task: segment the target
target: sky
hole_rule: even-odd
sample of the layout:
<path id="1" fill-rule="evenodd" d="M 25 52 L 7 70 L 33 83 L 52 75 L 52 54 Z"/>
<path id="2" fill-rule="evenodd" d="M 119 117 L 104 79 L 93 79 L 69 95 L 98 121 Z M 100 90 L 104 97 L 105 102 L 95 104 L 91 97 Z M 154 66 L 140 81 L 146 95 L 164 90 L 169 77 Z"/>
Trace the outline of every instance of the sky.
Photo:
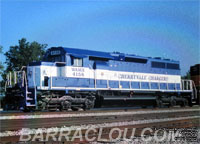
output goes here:
<path id="1" fill-rule="evenodd" d="M 181 74 L 184 75 L 188 71 L 190 66 L 195 64 L 200 63 L 200 0 L 120 0 L 92 0 L 88 1 L 80 0 L 6 0 L 0 0 L 0 43 L 3 47 L 3 52 L 8 51 L 10 46 L 18 45 L 18 40 L 24 37 L 30 42 L 36 41 L 42 44 L 48 44 L 48 47 L 57 46 L 95 50 L 109 52 L 117 51 L 129 54 L 134 54 L 142 56 L 167 58 L 180 61 L 181 67 Z M 0 61 L 5 62 L 5 56 L 1 54 Z"/>

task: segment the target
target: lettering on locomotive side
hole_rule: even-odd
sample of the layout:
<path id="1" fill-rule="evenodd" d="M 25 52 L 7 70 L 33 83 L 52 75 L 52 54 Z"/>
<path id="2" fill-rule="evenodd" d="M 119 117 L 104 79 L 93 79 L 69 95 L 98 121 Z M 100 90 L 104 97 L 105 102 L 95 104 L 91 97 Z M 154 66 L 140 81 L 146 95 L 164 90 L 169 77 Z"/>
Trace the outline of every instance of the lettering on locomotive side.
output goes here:
<path id="1" fill-rule="evenodd" d="M 71 71 L 84 72 L 85 72 L 84 68 L 74 67 L 70 68 L 73 70 Z"/>
<path id="2" fill-rule="evenodd" d="M 71 67 L 72 73 L 73 76 L 77 76 L 84 77 L 85 76 L 84 73 L 85 72 L 84 68 L 73 67 L 72 69 Z"/>
<path id="3" fill-rule="evenodd" d="M 123 74 L 119 74 L 118 78 L 121 79 L 135 80 L 146 80 L 147 78 L 147 76 L 143 75 L 137 75 Z"/>
<path id="4" fill-rule="evenodd" d="M 67 67 L 67 77 L 85 78 L 96 79 L 108 80 L 121 81 L 138 81 L 147 82 L 151 82 L 176 83 L 180 83 L 180 76 L 174 75 L 169 75 L 144 73 L 126 72 L 111 71 L 98 69 L 99 70 L 95 70 L 95 71 L 88 68 L 82 67 Z"/>
<path id="5" fill-rule="evenodd" d="M 149 80 L 164 81 L 168 81 L 168 77 L 162 76 L 154 76 L 140 75 L 132 74 L 134 75 L 128 74 L 119 74 L 118 77 L 120 79 L 135 80 Z"/>
<path id="6" fill-rule="evenodd" d="M 160 76 L 149 76 L 149 78 L 147 79 L 152 80 L 164 81 L 168 81 L 168 77 Z"/>

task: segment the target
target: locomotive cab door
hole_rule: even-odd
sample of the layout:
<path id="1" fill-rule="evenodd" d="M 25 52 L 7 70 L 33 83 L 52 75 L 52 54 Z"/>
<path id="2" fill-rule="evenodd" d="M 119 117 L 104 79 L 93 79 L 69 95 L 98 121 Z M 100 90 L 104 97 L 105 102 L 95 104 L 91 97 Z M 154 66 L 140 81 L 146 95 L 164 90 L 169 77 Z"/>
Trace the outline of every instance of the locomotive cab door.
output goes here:
<path id="1" fill-rule="evenodd" d="M 97 88 L 95 87 L 102 88 L 108 88 L 109 86 L 109 75 L 108 73 L 109 69 L 109 65 L 107 61 L 95 61 L 93 65 L 94 73 L 94 87 Z"/>
<path id="2" fill-rule="evenodd" d="M 65 64 L 58 63 L 60 64 L 56 64 L 57 68 L 57 76 L 60 77 L 66 77 L 66 75 Z"/>
<path id="3" fill-rule="evenodd" d="M 71 83 L 71 86 L 76 87 L 89 87 L 89 83 L 90 79 L 89 76 L 90 74 L 88 66 L 88 57 L 81 55 L 77 55 L 73 54 L 72 56 L 71 54 L 71 65 L 70 72 L 68 71 L 67 73 L 72 76 L 69 77 L 73 77 L 72 78 L 69 83 Z"/>

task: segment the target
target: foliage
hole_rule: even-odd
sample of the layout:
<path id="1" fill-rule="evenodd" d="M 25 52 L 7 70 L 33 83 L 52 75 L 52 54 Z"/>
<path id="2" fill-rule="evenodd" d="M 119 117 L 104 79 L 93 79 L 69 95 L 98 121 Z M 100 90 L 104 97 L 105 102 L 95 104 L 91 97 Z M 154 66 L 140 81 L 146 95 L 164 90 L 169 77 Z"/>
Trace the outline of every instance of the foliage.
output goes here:
<path id="1" fill-rule="evenodd" d="M 36 61 L 40 61 L 42 58 L 45 52 L 45 48 L 48 46 L 45 44 L 40 44 L 37 42 L 30 42 L 32 43 L 27 42 L 25 38 L 21 38 L 23 39 L 19 40 L 19 44 L 14 46 L 10 46 L 10 50 L 9 51 L 5 53 L 6 59 L 7 68 L 6 71 L 13 71 L 20 70 L 22 66 L 26 66 L 31 62 Z"/>
<path id="2" fill-rule="evenodd" d="M 182 79 L 186 79 L 190 80 L 191 79 L 190 72 L 189 70 L 184 77 L 183 75 L 182 78 Z"/>
<path id="3" fill-rule="evenodd" d="M 0 73 L 1 75 L 4 68 L 3 64 L 0 60 Z M 0 47 L 0 54 L 1 56 L 2 52 L 3 47 L 1 45 Z"/>
<path id="4" fill-rule="evenodd" d="M 4 85 L 3 81 L 0 81 L 0 101 L 2 101 L 2 97 L 1 97 L 3 93 L 3 85 Z M 0 60 L 0 73 L 2 76 L 3 72 L 4 67 L 2 62 Z M 3 52 L 2 51 L 3 47 L 1 45 L 0 48 L 0 54 L 1 56 Z"/>
<path id="5" fill-rule="evenodd" d="M 37 42 L 27 42 L 25 38 L 21 38 L 23 39 L 19 40 L 19 44 L 14 46 L 10 46 L 10 50 L 5 53 L 6 59 L 7 68 L 4 71 L 3 69 L 3 65 L 0 65 L 0 73 L 3 80 L 1 81 L 0 82 L 0 94 L 2 94 L 4 93 L 6 78 L 6 74 L 11 71 L 17 71 L 21 69 L 23 65 L 24 66 L 27 66 L 30 62 L 43 60 L 42 59 L 43 57 L 45 52 L 45 48 L 48 46 L 45 44 L 40 44 Z M 2 46 L 0 46 L 0 53 L 2 53 Z"/>

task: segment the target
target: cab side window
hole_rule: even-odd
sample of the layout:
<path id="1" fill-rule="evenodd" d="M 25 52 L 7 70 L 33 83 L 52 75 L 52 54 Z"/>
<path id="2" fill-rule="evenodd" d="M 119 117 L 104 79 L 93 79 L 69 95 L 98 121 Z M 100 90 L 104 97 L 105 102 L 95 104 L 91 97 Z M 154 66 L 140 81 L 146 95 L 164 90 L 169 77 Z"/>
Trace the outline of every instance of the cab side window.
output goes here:
<path id="1" fill-rule="evenodd" d="M 81 58 L 77 58 L 73 57 L 72 60 L 72 66 L 81 67 L 83 66 L 83 59 Z"/>

